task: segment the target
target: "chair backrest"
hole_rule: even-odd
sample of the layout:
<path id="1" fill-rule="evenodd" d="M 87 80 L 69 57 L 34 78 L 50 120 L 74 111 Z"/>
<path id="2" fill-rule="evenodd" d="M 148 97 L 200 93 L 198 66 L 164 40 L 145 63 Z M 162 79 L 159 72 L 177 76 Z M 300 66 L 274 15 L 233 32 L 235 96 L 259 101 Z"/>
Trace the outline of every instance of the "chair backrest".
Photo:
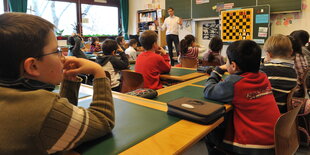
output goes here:
<path id="1" fill-rule="evenodd" d="M 197 68 L 198 67 L 198 63 L 197 59 L 190 58 L 184 57 L 182 57 L 180 58 L 181 64 L 182 67 L 193 68 Z"/>
<path id="2" fill-rule="evenodd" d="M 219 66 L 222 65 L 218 62 L 209 62 L 205 60 L 200 60 L 201 64 L 201 66 Z"/>
<path id="3" fill-rule="evenodd" d="M 107 71 L 105 71 L 106 76 L 109 80 L 110 79 L 111 82 L 111 74 Z"/>
<path id="4" fill-rule="evenodd" d="M 293 109 L 292 100 L 293 97 L 296 89 L 297 89 L 297 86 L 295 87 L 294 88 L 290 90 L 290 92 L 287 97 L 287 109 L 288 111 L 292 109 Z"/>
<path id="5" fill-rule="evenodd" d="M 121 92 L 124 93 L 129 92 L 135 90 L 139 88 L 143 88 L 144 86 L 144 80 L 142 74 L 129 70 L 122 70 L 121 73 L 121 82 L 122 80 Z"/>
<path id="6" fill-rule="evenodd" d="M 308 79 L 308 73 L 310 72 L 310 68 L 309 68 L 305 71 L 302 81 L 302 83 L 305 95 L 304 97 L 307 98 L 309 98 L 308 91 L 308 84 L 309 86 L 308 82 L 310 82 L 306 79 Z"/>
<path id="7" fill-rule="evenodd" d="M 301 107 L 301 105 L 300 105 L 295 108 L 281 115 L 277 121 L 274 131 L 275 143 L 275 151 L 276 155 L 290 155 L 294 154 L 297 150 L 299 146 L 299 140 L 297 128 L 296 119 L 298 113 Z"/>

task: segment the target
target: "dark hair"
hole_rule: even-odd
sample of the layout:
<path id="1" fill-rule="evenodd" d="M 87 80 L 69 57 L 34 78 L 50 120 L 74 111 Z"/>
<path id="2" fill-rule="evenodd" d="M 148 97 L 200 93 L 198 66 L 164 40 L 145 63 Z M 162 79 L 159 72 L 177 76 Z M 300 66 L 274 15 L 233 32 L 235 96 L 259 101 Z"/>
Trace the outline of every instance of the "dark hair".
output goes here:
<path id="1" fill-rule="evenodd" d="M 116 37 L 115 41 L 118 43 L 116 44 L 120 44 L 124 38 L 123 36 L 120 36 Z"/>
<path id="2" fill-rule="evenodd" d="M 117 50 L 118 46 L 116 41 L 111 39 L 106 39 L 102 44 L 102 50 L 104 55 L 111 55 L 113 51 Z"/>
<path id="3" fill-rule="evenodd" d="M 298 30 L 294 31 L 289 35 L 292 36 L 296 39 L 300 40 L 300 41 L 302 45 L 303 46 L 304 46 L 308 43 L 309 39 L 309 33 L 307 31 L 303 30 Z"/>
<path id="4" fill-rule="evenodd" d="M 149 30 L 144 31 L 140 36 L 139 39 L 142 46 L 145 50 L 149 50 L 152 49 L 153 45 L 153 44 L 157 42 L 158 37 L 156 32 Z"/>
<path id="5" fill-rule="evenodd" d="M 182 39 L 179 46 L 180 46 L 181 55 L 182 54 L 186 54 L 188 50 L 188 46 L 189 48 L 194 41 L 195 43 L 195 37 L 192 35 L 186 35 L 184 39 Z"/>
<path id="6" fill-rule="evenodd" d="M 170 7 L 166 10 L 170 10 L 170 9 L 174 11 L 174 8 Z"/>
<path id="7" fill-rule="evenodd" d="M 213 52 L 217 53 L 221 53 L 220 52 L 223 46 L 223 42 L 221 38 L 218 36 L 213 37 L 210 41 L 209 45 L 209 49 L 212 51 L 208 56 L 207 60 L 208 62 L 212 62 L 215 58 L 214 54 L 213 53 Z"/>
<path id="8" fill-rule="evenodd" d="M 91 40 L 91 45 L 95 45 L 95 42 L 100 40 L 99 39 L 98 37 L 92 37 Z"/>
<path id="9" fill-rule="evenodd" d="M 261 58 L 261 49 L 259 45 L 255 42 L 250 40 L 242 40 L 240 41 L 236 41 L 231 44 L 227 49 L 227 56 L 230 63 L 235 62 L 239 68 L 242 72 L 253 72 L 255 73 L 259 71 Z"/>
<path id="10" fill-rule="evenodd" d="M 298 53 L 301 55 L 303 55 L 302 50 L 302 45 L 300 41 L 301 40 L 298 40 L 292 36 L 287 36 L 290 40 L 292 44 L 292 47 L 293 51 L 292 56 L 295 56 L 297 52 Z"/>
<path id="11" fill-rule="evenodd" d="M 136 39 L 130 39 L 129 44 L 129 46 L 133 46 L 133 45 L 138 43 Z"/>
<path id="12" fill-rule="evenodd" d="M 70 36 L 67 41 L 68 44 L 71 45 L 75 45 L 75 43 L 74 36 Z"/>
<path id="13" fill-rule="evenodd" d="M 50 33 L 54 29 L 54 25 L 48 21 L 40 17 L 32 15 L 21 13 L 5 13 L 0 16 L 0 47 L 2 54 L 0 60 L 0 78 L 8 80 L 14 80 L 18 79 L 21 75 L 21 67 L 25 59 L 32 57 L 36 57 L 43 54 L 43 49 L 48 43 L 48 37 Z"/>

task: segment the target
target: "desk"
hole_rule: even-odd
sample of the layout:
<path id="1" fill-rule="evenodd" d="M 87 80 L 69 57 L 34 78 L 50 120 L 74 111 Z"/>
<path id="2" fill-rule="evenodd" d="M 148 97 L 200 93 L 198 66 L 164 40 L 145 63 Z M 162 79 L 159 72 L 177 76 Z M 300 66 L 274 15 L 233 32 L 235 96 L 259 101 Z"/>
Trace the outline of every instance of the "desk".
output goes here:
<path id="1" fill-rule="evenodd" d="M 224 120 L 222 118 L 210 125 L 202 125 L 173 117 L 166 114 L 167 106 L 165 103 L 128 95 L 115 92 L 113 92 L 113 96 L 115 103 L 116 119 L 124 119 L 124 117 L 117 117 L 118 113 L 131 113 L 131 115 L 138 115 L 143 112 L 130 111 L 127 106 L 122 107 L 126 101 L 127 102 L 136 108 L 144 110 L 148 108 L 147 113 L 151 112 L 159 114 L 150 121 L 146 121 L 153 126 L 165 122 L 166 126 L 163 128 L 159 127 L 157 132 L 158 133 L 136 139 L 135 144 L 123 144 L 127 146 L 120 149 L 118 148 L 120 143 L 123 143 L 127 137 L 123 137 L 118 139 L 116 134 L 113 136 L 115 141 L 106 138 L 108 137 L 101 138 L 92 142 L 88 142 L 80 146 L 77 150 L 82 152 L 83 155 L 102 154 L 115 154 L 119 153 L 123 155 L 130 154 L 173 154 L 180 153 L 200 140 L 220 124 Z M 80 92 L 92 94 L 92 86 L 81 85 Z M 139 124 L 139 120 L 135 122 L 127 122 L 124 128 L 118 129 L 126 132 L 130 132 L 129 129 L 132 124 L 134 125 Z M 81 99 L 79 104 L 85 107 L 84 102 L 92 97 Z M 139 128 L 148 132 L 148 128 L 144 126 L 139 126 Z M 121 121 L 116 120 L 116 128 L 112 131 L 117 133 L 117 123 Z M 144 114 L 143 119 L 148 120 L 147 115 Z M 136 130 L 131 132 L 141 134 L 140 130 L 137 132 Z M 113 152 L 103 152 L 110 149 Z M 131 133 L 126 135 L 131 136 Z M 107 138 L 111 138 L 111 136 Z"/>
<path id="2" fill-rule="evenodd" d="M 180 81 L 186 81 L 195 78 L 205 75 L 206 74 L 197 72 L 197 70 L 192 68 L 178 67 L 171 67 L 170 73 L 165 74 L 161 74 L 160 77 L 162 79 L 166 79 Z M 131 70 L 134 70 L 135 65 L 133 64 L 131 64 L 130 67 Z"/>

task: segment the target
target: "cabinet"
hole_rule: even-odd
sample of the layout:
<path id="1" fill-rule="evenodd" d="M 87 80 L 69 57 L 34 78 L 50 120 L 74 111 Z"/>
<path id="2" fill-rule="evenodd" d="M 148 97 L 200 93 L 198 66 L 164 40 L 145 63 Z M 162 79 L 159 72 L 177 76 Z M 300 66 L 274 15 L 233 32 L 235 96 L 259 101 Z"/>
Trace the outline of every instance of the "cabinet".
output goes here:
<path id="1" fill-rule="evenodd" d="M 159 23 L 162 24 L 165 18 L 164 15 L 164 10 L 162 9 L 151 9 L 149 10 L 139 10 L 137 13 L 137 31 L 138 35 L 142 33 L 143 31 L 148 30 L 152 30 L 158 33 L 158 44 L 161 46 L 166 46 L 166 40 L 165 31 L 159 31 L 157 26 L 155 25 L 154 21 L 157 20 L 158 20 Z"/>

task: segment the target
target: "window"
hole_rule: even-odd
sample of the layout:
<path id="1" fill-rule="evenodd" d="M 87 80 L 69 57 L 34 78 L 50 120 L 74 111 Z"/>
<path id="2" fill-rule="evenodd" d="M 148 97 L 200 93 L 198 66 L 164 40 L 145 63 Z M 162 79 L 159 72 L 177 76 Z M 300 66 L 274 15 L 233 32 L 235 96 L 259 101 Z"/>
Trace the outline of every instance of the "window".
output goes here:
<path id="1" fill-rule="evenodd" d="M 118 9 L 117 7 L 113 7 L 96 5 L 83 4 L 81 5 L 82 15 L 82 22 L 83 34 L 86 35 L 92 35 L 96 34 L 103 35 L 117 35 L 118 33 Z"/>
<path id="2" fill-rule="evenodd" d="M 0 14 L 4 13 L 4 2 L 2 2 L 4 1 L 0 2 Z"/>
<path id="3" fill-rule="evenodd" d="M 56 27 L 56 32 L 60 32 L 63 31 L 61 35 L 70 35 L 74 32 L 76 32 L 77 18 L 77 16 L 76 3 L 64 2 L 55 1 L 41 0 L 28 0 L 28 6 L 27 13 L 39 16 L 49 21 L 55 25 Z"/>

